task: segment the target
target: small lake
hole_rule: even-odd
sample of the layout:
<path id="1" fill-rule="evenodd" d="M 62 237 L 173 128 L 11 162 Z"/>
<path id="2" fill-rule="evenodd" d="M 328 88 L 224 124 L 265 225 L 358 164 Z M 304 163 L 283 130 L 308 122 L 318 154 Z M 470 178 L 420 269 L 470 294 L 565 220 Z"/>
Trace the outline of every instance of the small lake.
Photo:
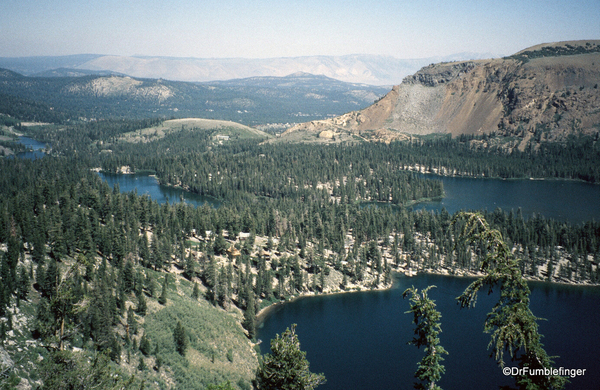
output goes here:
<path id="1" fill-rule="evenodd" d="M 42 158 L 46 155 L 45 150 L 47 145 L 41 142 L 35 140 L 31 138 L 23 136 L 19 136 L 19 140 L 18 142 L 25 146 L 28 149 L 32 149 L 32 151 L 22 152 L 18 153 L 16 157 L 32 160 Z"/>
<path id="2" fill-rule="evenodd" d="M 161 204 L 168 203 L 176 203 L 183 202 L 198 207 L 205 205 L 209 205 L 215 207 L 219 207 L 221 203 L 217 199 L 196 194 L 177 188 L 160 184 L 155 176 L 136 174 L 113 174 L 100 172 L 99 176 L 109 184 L 113 189 L 116 183 L 119 185 L 120 191 L 126 193 L 136 191 L 140 195 L 147 195 L 152 199 Z"/>
<path id="3" fill-rule="evenodd" d="M 306 351 L 312 372 L 324 372 L 328 382 L 318 388 L 326 390 L 369 389 L 412 389 L 417 364 L 423 356 L 423 350 L 407 344 L 413 337 L 412 315 L 404 313 L 409 309 L 408 299 L 402 299 L 403 290 L 414 285 L 420 290 L 431 284 L 438 287 L 429 291 L 429 296 L 436 301 L 437 309 L 442 313 L 440 343 L 449 353 L 444 360 L 446 371 L 439 385 L 445 390 L 482 389 L 496 389 L 504 385 L 514 385 L 514 379 L 504 376 L 486 350 L 491 336 L 483 333 L 483 321 L 498 297 L 480 294 L 476 308 L 460 309 L 454 300 L 473 279 L 431 275 L 420 275 L 413 277 L 398 276 L 394 288 L 384 291 L 372 291 L 302 298 L 275 308 L 258 328 L 257 337 L 263 340 L 262 353 L 269 352 L 269 341 L 295 322 L 302 350 Z M 600 381 L 600 370 L 598 326 L 600 322 L 600 288 L 569 286 L 535 282 L 528 284 L 532 290 L 531 307 L 534 315 L 548 320 L 539 322 L 539 328 L 546 351 L 552 356 L 558 355 L 554 367 L 586 368 L 586 375 L 572 379 L 567 389 L 596 389 Z M 506 362 L 509 367 L 518 366 L 507 357 Z"/>
<path id="4" fill-rule="evenodd" d="M 452 214 L 461 210 L 484 210 L 492 211 L 498 208 L 507 211 L 512 210 L 516 213 L 519 208 L 525 218 L 538 214 L 561 221 L 566 221 L 576 224 L 592 220 L 600 221 L 600 185 L 576 181 L 558 180 L 511 180 L 446 177 L 427 175 L 426 178 L 442 181 L 446 195 L 442 200 L 423 202 L 410 207 L 415 210 L 441 211 L 442 207 Z M 118 182 L 122 193 L 137 190 L 139 194 L 146 194 L 160 203 L 177 203 L 183 198 L 185 202 L 197 206 L 209 204 L 217 208 L 221 203 L 216 199 L 195 194 L 184 190 L 168 186 L 160 185 L 154 176 L 135 174 L 131 175 L 100 173 L 101 177 L 113 187 Z"/>
<path id="5" fill-rule="evenodd" d="M 446 197 L 440 200 L 424 202 L 414 205 L 412 210 L 433 210 L 440 211 L 443 207 L 451 214 L 461 210 L 483 210 L 494 211 L 497 207 L 507 212 L 512 210 L 516 213 L 519 207 L 525 219 L 535 214 L 561 221 L 566 221 L 576 224 L 591 220 L 600 221 L 600 185 L 577 181 L 561 180 L 511 180 L 453 177 L 445 177 L 434 175 L 420 175 L 429 179 L 442 181 Z"/>

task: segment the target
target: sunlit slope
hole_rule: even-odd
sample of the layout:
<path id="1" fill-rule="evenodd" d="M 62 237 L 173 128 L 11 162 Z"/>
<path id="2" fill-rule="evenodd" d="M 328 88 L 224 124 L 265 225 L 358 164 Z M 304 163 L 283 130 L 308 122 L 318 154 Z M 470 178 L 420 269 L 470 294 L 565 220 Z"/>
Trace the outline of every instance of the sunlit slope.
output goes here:
<path id="1" fill-rule="evenodd" d="M 138 142 L 148 142 L 163 138 L 167 134 L 178 131 L 183 130 L 211 131 L 216 139 L 221 139 L 225 140 L 226 136 L 230 139 L 266 139 L 272 136 L 259 130 L 231 121 L 205 119 L 201 118 L 184 118 L 182 119 L 174 119 L 165 121 L 157 126 L 139 130 L 124 134 L 121 138 L 122 141 L 137 143 Z"/>
<path id="2" fill-rule="evenodd" d="M 497 132 L 502 135 L 521 139 L 562 140 L 572 134 L 595 134 L 600 130 L 600 89 L 600 41 L 578 41 L 538 45 L 509 57 L 495 59 L 432 64 L 407 77 L 383 98 L 367 108 L 330 119 L 310 121 L 293 127 L 286 132 L 282 138 L 291 140 L 311 138 L 307 136 L 300 137 L 298 133 L 312 134 L 313 138 L 326 141 L 340 139 L 350 135 L 355 138 L 379 141 L 389 141 L 410 134 L 420 135 L 436 133 L 457 135 L 464 134 L 486 134 Z"/>

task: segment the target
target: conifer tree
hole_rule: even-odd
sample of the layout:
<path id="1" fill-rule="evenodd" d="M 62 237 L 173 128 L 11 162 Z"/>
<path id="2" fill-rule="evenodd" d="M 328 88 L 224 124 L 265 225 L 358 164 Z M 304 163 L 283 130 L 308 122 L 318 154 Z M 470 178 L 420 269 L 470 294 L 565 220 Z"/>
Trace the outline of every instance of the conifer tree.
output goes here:
<path id="1" fill-rule="evenodd" d="M 382 273 L 381 254 L 377 245 L 377 241 L 370 241 L 367 249 L 365 254 L 367 263 L 369 263 L 372 269 L 373 270 L 380 274 Z"/>
<path id="2" fill-rule="evenodd" d="M 248 331 L 248 338 L 253 339 L 255 335 L 255 326 L 256 316 L 254 298 L 254 294 L 251 288 L 248 288 L 248 297 L 245 311 L 244 312 L 243 322 L 242 324 L 244 328 Z"/>
<path id="3" fill-rule="evenodd" d="M 490 344 L 494 356 L 499 366 L 504 367 L 504 352 L 508 351 L 512 359 L 519 359 L 520 365 L 535 369 L 551 368 L 553 361 L 547 354 L 542 345 L 537 323 L 538 318 L 534 316 L 529 307 L 530 291 L 526 281 L 522 275 L 519 263 L 512 253 L 511 249 L 502 238 L 502 234 L 497 229 L 491 229 L 484 217 L 479 213 L 459 213 L 453 223 L 465 222 L 460 236 L 469 243 L 483 245 L 485 255 L 479 267 L 486 275 L 469 285 L 457 299 L 462 308 L 474 306 L 480 288 L 487 287 L 489 292 L 498 287 L 500 291 L 500 299 L 487 316 L 484 326 L 484 331 L 492 334 Z M 526 374 L 516 376 L 515 381 L 519 387 L 532 390 L 553 389 L 563 389 L 566 383 L 566 378 L 558 376 L 545 375 L 531 376 Z"/>
<path id="4" fill-rule="evenodd" d="M 197 272 L 197 263 L 193 255 L 190 254 L 190 255 L 185 258 L 184 274 L 190 280 L 196 276 Z"/>
<path id="5" fill-rule="evenodd" d="M 217 231 L 215 239 L 213 245 L 213 250 L 215 255 L 223 255 L 225 254 L 228 247 L 227 243 L 225 240 L 221 231 Z"/>
<path id="6" fill-rule="evenodd" d="M 145 332 L 144 333 L 140 340 L 139 349 L 145 357 L 149 355 L 151 351 L 151 347 L 150 342 Z"/>
<path id="7" fill-rule="evenodd" d="M 158 232 L 152 237 L 152 240 L 150 246 L 150 262 L 155 271 L 163 267 L 163 254 L 161 253 L 162 245 L 160 245 L 160 240 Z"/>
<path id="8" fill-rule="evenodd" d="M 302 269 L 300 265 L 299 260 L 297 256 L 294 256 L 292 265 L 293 269 L 293 284 L 294 288 L 292 290 L 293 293 L 302 291 L 304 282 L 303 277 Z"/>
<path id="9" fill-rule="evenodd" d="M 230 290 L 228 287 L 226 271 L 225 267 L 222 267 L 218 273 L 217 296 L 218 303 L 226 310 L 228 310 L 230 297 L 229 298 Z"/>
<path id="10" fill-rule="evenodd" d="M 132 263 L 131 260 L 127 260 L 123 269 L 122 276 L 123 287 L 124 292 L 128 294 L 133 291 L 134 285 L 134 268 Z"/>
<path id="11" fill-rule="evenodd" d="M 36 229 L 33 236 L 33 244 L 34 246 L 32 254 L 32 260 L 36 263 L 43 263 L 45 258 L 46 253 L 45 240 L 45 235 L 38 229 Z"/>
<path id="12" fill-rule="evenodd" d="M 41 291 L 43 296 L 50 298 L 54 296 L 56 292 L 56 290 L 60 276 L 59 270 L 56 261 L 52 259 L 49 264 L 47 269 L 44 274 L 44 278 L 41 282 Z"/>
<path id="13" fill-rule="evenodd" d="M 0 321 L 0 346 L 4 347 L 4 342 L 6 339 L 7 332 L 8 330 L 6 325 L 4 321 Z"/>
<path id="14" fill-rule="evenodd" d="M 143 291 L 138 291 L 137 294 L 138 303 L 137 304 L 136 311 L 139 315 L 144 316 L 146 315 L 147 310 L 147 306 L 145 298 Z"/>
<path id="15" fill-rule="evenodd" d="M 215 259 L 212 255 L 210 257 L 209 263 L 205 270 L 204 275 L 205 282 L 208 289 L 207 294 L 208 301 L 215 305 L 217 301 L 217 295 L 218 273 L 217 264 Z"/>
<path id="16" fill-rule="evenodd" d="M 167 295 L 169 279 L 169 275 L 167 274 L 166 273 L 163 282 L 161 294 L 158 300 L 159 303 L 163 305 L 165 305 L 167 302 Z"/>
<path id="17" fill-rule="evenodd" d="M 176 350 L 180 355 L 185 356 L 185 353 L 188 346 L 188 341 L 185 329 L 179 320 L 173 332 L 174 341 Z"/>
<path id="18" fill-rule="evenodd" d="M 91 328 L 91 333 L 95 343 L 99 350 L 104 351 L 111 347 L 111 356 L 115 351 L 113 347 L 115 338 L 112 326 L 113 322 L 114 309 L 112 307 L 114 300 L 110 292 L 110 288 L 108 288 L 105 281 L 101 279 L 96 279 L 90 304 L 89 321 Z"/>
<path id="19" fill-rule="evenodd" d="M 311 390 L 326 382 L 324 374 L 316 374 L 309 371 L 309 363 L 306 357 L 306 353 L 300 349 L 300 343 L 297 335 L 295 332 L 296 325 L 294 324 L 281 335 L 277 335 L 275 339 L 271 340 L 271 354 L 264 355 L 262 363 L 257 371 L 256 379 L 259 390 Z"/>
<path id="20" fill-rule="evenodd" d="M 150 272 L 147 272 L 145 282 L 145 286 L 147 289 L 151 297 L 155 297 L 156 293 L 157 284 Z"/>
<path id="21" fill-rule="evenodd" d="M 137 367 L 137 370 L 142 372 L 145 371 L 146 371 L 147 367 L 144 360 L 143 356 L 140 356 L 139 363 Z"/>
<path id="22" fill-rule="evenodd" d="M 197 282 L 195 282 L 194 285 L 193 290 L 191 296 L 193 299 L 197 300 L 199 298 L 200 294 L 199 287 Z"/>
<path id="23" fill-rule="evenodd" d="M 135 318 L 133 307 L 134 306 L 130 306 L 127 312 L 127 328 L 129 336 L 137 334 L 137 322 Z"/>
<path id="24" fill-rule="evenodd" d="M 151 262 L 152 256 L 150 250 L 148 239 L 146 233 L 144 232 L 141 237 L 138 244 L 139 248 L 139 256 L 141 257 L 143 266 L 145 267 L 149 267 Z"/>
<path id="25" fill-rule="evenodd" d="M 26 266 L 21 265 L 19 269 L 19 282 L 17 288 L 17 292 L 19 299 L 27 300 L 30 287 L 30 283 L 29 274 L 25 267 Z"/>
<path id="26" fill-rule="evenodd" d="M 50 302 L 47 298 L 41 297 L 39 303 L 37 304 L 35 317 L 34 320 L 34 331 L 32 332 L 37 339 L 37 337 L 46 338 L 54 335 L 55 328 L 54 327 L 55 322 L 50 307 Z M 4 289 L 0 289 L 0 296 L 4 297 Z M 4 309 L 4 307 L 0 305 L 0 309 Z"/>
<path id="27" fill-rule="evenodd" d="M 415 383 L 415 389 L 419 389 L 442 390 L 436 383 L 441 379 L 441 375 L 445 372 L 445 368 L 440 362 L 444 360 L 442 355 L 448 353 L 439 343 L 439 333 L 441 333 L 441 323 L 440 325 L 441 314 L 435 309 L 436 305 L 427 295 L 429 289 L 436 286 L 429 286 L 420 293 L 414 286 L 404 291 L 403 298 L 410 295 L 411 310 L 406 312 L 414 315 L 413 321 L 415 325 L 415 336 L 410 343 L 420 348 L 421 346 L 425 347 L 425 355 L 419 364 L 415 376 L 423 383 Z"/>

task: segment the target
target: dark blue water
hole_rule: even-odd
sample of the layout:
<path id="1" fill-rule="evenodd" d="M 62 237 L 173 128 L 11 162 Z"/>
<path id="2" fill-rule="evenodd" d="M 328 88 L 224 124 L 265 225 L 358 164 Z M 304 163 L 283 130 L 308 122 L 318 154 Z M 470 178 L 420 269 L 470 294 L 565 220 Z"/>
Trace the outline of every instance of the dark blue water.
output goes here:
<path id="1" fill-rule="evenodd" d="M 45 153 L 44 149 L 46 149 L 46 144 L 40 142 L 25 136 L 19 136 L 19 143 L 23 144 L 27 148 L 33 150 L 31 151 L 17 153 L 17 157 L 32 160 L 38 159 L 44 157 L 46 153 Z"/>
<path id="2" fill-rule="evenodd" d="M 324 390 L 343 389 L 412 389 L 417 365 L 424 353 L 408 343 L 413 335 L 412 315 L 404 313 L 409 309 L 409 301 L 402 299 L 402 291 L 413 285 L 421 289 L 432 284 L 438 286 L 428 292 L 442 314 L 442 326 L 441 343 L 449 353 L 444 362 L 446 370 L 440 385 L 444 390 L 483 389 L 494 389 L 515 383 L 511 377 L 505 377 L 490 357 L 487 347 L 491 337 L 483 332 L 483 321 L 498 297 L 481 295 L 475 308 L 461 310 L 454 301 L 472 279 L 426 275 L 420 275 L 412 278 L 399 277 L 393 290 L 342 294 L 303 298 L 281 306 L 270 312 L 258 331 L 258 337 L 263 340 L 262 353 L 268 352 L 269 341 L 295 322 L 301 345 L 311 364 L 311 371 L 325 373 L 328 382 L 319 388 Z M 598 335 L 600 323 L 600 290 L 596 288 L 531 283 L 532 293 L 531 309 L 536 316 L 548 319 L 539 323 L 540 332 L 545 336 L 542 341 L 549 354 L 561 356 L 555 362 L 555 367 L 587 369 L 585 376 L 572 379 L 568 389 L 597 389 L 600 382 L 600 339 Z M 507 366 L 517 366 L 508 360 Z"/>
<path id="3" fill-rule="evenodd" d="M 442 200 L 437 201 L 423 202 L 413 206 L 414 210 L 422 209 L 440 211 L 443 207 L 452 214 L 460 210 L 484 210 L 492 211 L 498 208 L 507 211 L 520 209 L 525 218 L 539 213 L 545 217 L 576 224 L 592 220 L 600 221 L 600 185 L 575 181 L 555 180 L 511 180 L 444 177 L 427 175 L 432 180 L 439 180 L 443 182 L 446 195 Z M 183 195 L 186 202 L 198 206 L 207 203 L 217 207 L 221 204 L 215 199 L 194 194 L 176 188 L 159 185 L 155 177 L 144 175 L 126 175 L 100 174 L 112 187 L 117 182 L 124 193 L 137 189 L 139 194 L 146 194 L 161 203 L 168 201 L 172 203 L 178 202 Z"/>
<path id="4" fill-rule="evenodd" d="M 600 220 L 600 185 L 576 181 L 558 180 L 512 180 L 446 177 L 442 177 L 434 175 L 422 175 L 421 177 L 442 181 L 446 195 L 443 199 L 437 201 L 423 202 L 413 206 L 413 209 L 438 210 L 444 208 L 452 214 L 461 210 L 484 210 L 493 211 L 497 208 L 507 211 L 520 209 L 525 218 L 530 217 L 534 214 L 540 214 L 545 217 L 576 224 L 585 221 Z"/>
<path id="5" fill-rule="evenodd" d="M 196 194 L 181 189 L 168 186 L 160 185 L 156 177 L 147 175 L 127 174 L 121 174 L 99 173 L 100 177 L 108 183 L 113 188 L 118 183 L 121 192 L 129 192 L 136 191 L 140 195 L 148 195 L 151 199 L 155 200 L 159 203 L 178 203 L 182 201 L 197 207 L 208 205 L 215 207 L 219 207 L 220 203 L 217 199 Z"/>

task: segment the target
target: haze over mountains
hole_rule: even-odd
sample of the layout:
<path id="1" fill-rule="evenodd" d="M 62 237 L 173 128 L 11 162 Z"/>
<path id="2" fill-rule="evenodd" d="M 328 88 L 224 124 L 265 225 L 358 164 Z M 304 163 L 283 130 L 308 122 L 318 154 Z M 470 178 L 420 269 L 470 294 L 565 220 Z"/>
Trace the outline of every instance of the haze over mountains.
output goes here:
<path id="1" fill-rule="evenodd" d="M 362 56 L 330 57 L 303 57 L 298 59 L 245 60 L 239 59 L 217 60 L 91 56 L 9 59 L 0 59 L 0 64 L 43 76 L 23 76 L 8 70 L 0 72 L 0 92 L 7 95 L 5 114 L 14 115 L 25 106 L 22 100 L 47 105 L 50 113 L 61 111 L 72 117 L 101 118 L 129 116 L 171 118 L 195 117 L 230 120 L 252 126 L 278 124 L 280 128 L 287 128 L 286 123 L 302 123 L 291 128 L 281 137 L 281 141 L 337 142 L 356 139 L 389 141 L 413 134 L 421 135 L 439 133 L 479 135 L 496 132 L 522 149 L 532 142 L 563 140 L 571 134 L 597 134 L 600 130 L 600 40 L 540 44 L 505 58 L 444 62 L 427 65 L 407 76 L 390 91 L 390 87 L 340 81 L 344 77 L 376 77 L 390 81 L 393 73 L 400 75 L 405 68 L 395 67 L 391 57 Z M 144 70 L 148 73 L 184 77 L 228 78 L 228 80 L 202 83 L 122 76 Z M 235 74 L 243 74 L 254 66 L 254 73 L 284 73 L 286 76 L 256 76 L 245 78 L 231 78 Z M 314 73 L 338 72 L 336 79 Z M 303 63 L 311 72 L 296 71 Z M 201 76 L 201 69 L 211 70 Z M 94 66 L 103 71 L 88 70 Z M 367 59 L 372 59 L 367 70 Z M 48 66 L 60 66 L 45 70 Z"/>
<path id="2" fill-rule="evenodd" d="M 0 68 L 6 68 L 25 75 L 53 76 L 52 70 L 57 75 L 68 75 L 66 71 L 100 71 L 128 75 L 134 77 L 199 82 L 256 77 L 282 77 L 299 72 L 322 75 L 342 81 L 375 85 L 396 85 L 406 76 L 412 74 L 422 67 L 431 63 L 489 58 L 494 56 L 488 53 L 460 53 L 455 55 L 417 59 L 400 59 L 389 56 L 359 54 L 340 56 L 315 56 L 257 59 L 235 58 L 218 58 L 212 59 L 200 58 L 149 57 L 98 55 L 88 54 L 52 57 L 36 57 L 0 58 Z"/>

